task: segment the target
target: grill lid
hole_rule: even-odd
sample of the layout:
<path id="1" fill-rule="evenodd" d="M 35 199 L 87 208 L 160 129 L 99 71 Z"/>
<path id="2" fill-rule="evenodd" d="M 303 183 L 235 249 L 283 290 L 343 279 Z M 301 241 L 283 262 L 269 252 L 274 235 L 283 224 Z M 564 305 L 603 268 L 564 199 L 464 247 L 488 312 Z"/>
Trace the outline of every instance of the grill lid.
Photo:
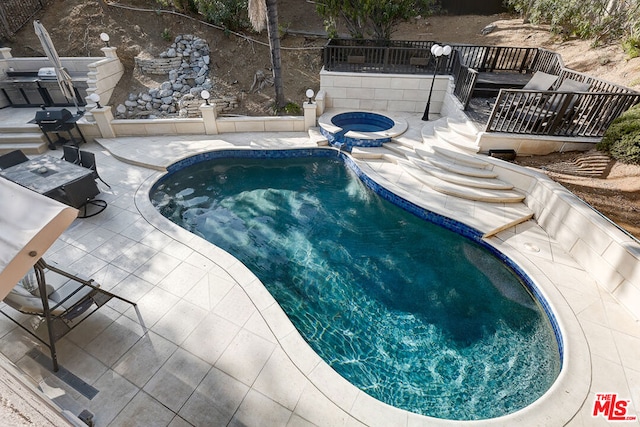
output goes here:
<path id="1" fill-rule="evenodd" d="M 42 79 L 44 79 L 55 80 L 56 78 L 55 68 L 51 67 L 43 67 L 38 70 L 38 77 Z"/>
<path id="2" fill-rule="evenodd" d="M 40 110 L 36 112 L 35 118 L 35 122 L 39 124 L 54 124 L 63 123 L 71 119 L 72 115 L 70 111 L 66 109 L 59 110 Z"/>

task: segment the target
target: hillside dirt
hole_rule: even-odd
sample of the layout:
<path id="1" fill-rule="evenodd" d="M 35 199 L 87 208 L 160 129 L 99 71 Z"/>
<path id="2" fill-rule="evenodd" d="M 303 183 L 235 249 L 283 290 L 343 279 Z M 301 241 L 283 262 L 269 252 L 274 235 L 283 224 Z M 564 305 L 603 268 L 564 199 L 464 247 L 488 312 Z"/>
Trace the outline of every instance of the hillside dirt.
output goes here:
<path id="1" fill-rule="evenodd" d="M 125 74 L 108 104 L 115 105 L 123 102 L 130 93 L 146 92 L 148 88 L 156 87 L 167 78 L 144 76 L 134 68 L 135 55 L 155 56 L 166 50 L 178 34 L 193 34 L 207 40 L 211 49 L 211 76 L 214 81 L 214 96 L 238 96 L 241 105 L 233 114 L 252 115 L 272 114 L 273 88 L 267 88 L 260 92 L 250 92 L 255 73 L 259 70 L 270 70 L 270 58 L 266 32 L 240 35 L 216 28 L 189 17 L 158 11 L 157 3 L 147 0 L 53 0 L 48 8 L 34 16 L 48 29 L 60 56 L 102 56 L 99 33 L 106 32 L 125 66 Z M 565 39 L 551 34 L 546 26 L 527 24 L 517 17 L 502 14 L 486 16 L 446 16 L 420 17 L 400 25 L 392 37 L 403 40 L 434 40 L 440 42 L 493 45 L 541 47 L 560 53 L 566 66 L 640 91 L 640 58 L 628 60 L 618 43 L 595 46 L 589 40 Z M 547 156 L 519 157 L 517 163 L 540 170 L 569 189 L 636 237 L 640 239 L 640 167 L 611 161 L 596 171 L 582 169 L 589 156 L 599 157 L 599 152 L 586 153 L 555 153 Z M 301 0 L 279 0 L 279 22 L 281 30 L 283 80 L 286 98 L 300 105 L 305 99 L 306 88 L 319 89 L 319 71 L 322 67 L 321 48 L 326 42 L 321 18 L 316 15 L 314 3 Z M 12 48 L 12 56 L 45 56 L 31 25 L 27 24 L 13 39 L 3 44 Z M 492 23 L 496 28 L 487 35 L 481 35 L 481 30 Z"/>

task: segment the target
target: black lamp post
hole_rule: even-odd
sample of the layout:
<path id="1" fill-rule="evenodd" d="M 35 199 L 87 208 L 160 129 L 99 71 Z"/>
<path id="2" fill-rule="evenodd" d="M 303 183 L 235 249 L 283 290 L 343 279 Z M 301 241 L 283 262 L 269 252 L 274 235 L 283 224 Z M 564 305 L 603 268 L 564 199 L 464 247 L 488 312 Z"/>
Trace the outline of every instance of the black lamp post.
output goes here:
<path id="1" fill-rule="evenodd" d="M 435 43 L 431 48 L 432 57 L 435 57 L 435 68 L 431 84 L 427 102 L 424 113 L 422 119 L 424 121 L 429 121 L 429 113 L 431 97 L 434 85 L 435 79 L 439 69 L 442 56 L 449 56 L 452 50 L 451 46 L 447 45 L 443 47 Z"/>

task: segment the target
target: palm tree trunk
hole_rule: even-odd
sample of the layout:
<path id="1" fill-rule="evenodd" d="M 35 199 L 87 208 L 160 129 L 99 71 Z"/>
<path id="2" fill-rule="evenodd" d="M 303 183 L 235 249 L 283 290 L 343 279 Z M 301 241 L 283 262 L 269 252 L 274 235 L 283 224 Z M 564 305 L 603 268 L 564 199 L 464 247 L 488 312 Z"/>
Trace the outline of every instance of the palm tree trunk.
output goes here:
<path id="1" fill-rule="evenodd" d="M 267 12 L 267 25 L 269 40 L 271 55 L 271 59 L 273 71 L 276 100 L 276 105 L 277 109 L 283 108 L 286 103 L 284 93 L 282 77 L 280 41 L 278 23 L 277 0 L 266 0 Z"/>

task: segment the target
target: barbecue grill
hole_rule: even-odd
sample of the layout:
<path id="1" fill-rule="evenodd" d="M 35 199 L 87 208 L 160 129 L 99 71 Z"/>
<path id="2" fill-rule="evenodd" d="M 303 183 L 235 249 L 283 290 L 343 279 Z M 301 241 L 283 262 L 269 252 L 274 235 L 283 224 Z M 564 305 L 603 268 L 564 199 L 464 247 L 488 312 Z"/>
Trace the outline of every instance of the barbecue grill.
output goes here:
<path id="1" fill-rule="evenodd" d="M 73 145 L 79 146 L 79 144 L 71 131 L 75 128 L 80 136 L 82 142 L 87 142 L 76 122 L 83 116 L 80 114 L 73 115 L 68 109 L 50 110 L 43 109 L 36 112 L 35 118 L 31 121 L 37 124 L 47 139 L 49 148 L 55 150 L 57 144 L 62 145 L 69 141 L 59 134 L 66 131 Z M 50 138 L 49 133 L 53 133 L 57 134 L 58 138 L 55 142 Z"/>

